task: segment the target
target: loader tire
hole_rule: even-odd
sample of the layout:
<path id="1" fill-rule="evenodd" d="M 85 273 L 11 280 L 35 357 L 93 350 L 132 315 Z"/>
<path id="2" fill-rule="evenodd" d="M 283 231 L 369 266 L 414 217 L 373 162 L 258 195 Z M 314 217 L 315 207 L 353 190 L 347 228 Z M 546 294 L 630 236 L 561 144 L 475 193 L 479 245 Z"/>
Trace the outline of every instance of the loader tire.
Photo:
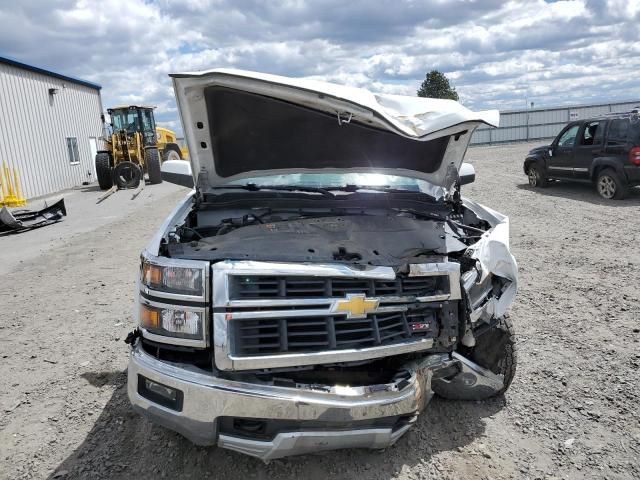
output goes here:
<path id="1" fill-rule="evenodd" d="M 150 184 L 157 184 L 162 183 L 161 171 L 161 167 L 160 156 L 157 148 L 147 148 L 145 151 L 145 163 L 149 179 Z"/>
<path id="2" fill-rule="evenodd" d="M 105 152 L 100 152 L 96 154 L 95 161 L 95 165 L 98 183 L 101 190 L 107 190 L 113 186 L 113 172 L 111 167 L 111 163 L 109 154 Z"/>
<path id="3" fill-rule="evenodd" d="M 496 395 L 501 395 L 507 390 L 515 377 L 517 361 L 516 340 L 515 330 L 512 322 L 509 316 L 504 315 L 494 327 L 477 337 L 476 344 L 473 348 L 468 358 L 479 365 L 490 370 L 495 374 L 504 376 L 503 387 Z"/>
<path id="4" fill-rule="evenodd" d="M 139 166 L 132 162 L 126 161 L 118 163 L 114 169 L 113 174 L 115 182 L 119 189 L 126 189 L 137 188 L 142 178 L 142 172 Z"/>
<path id="5" fill-rule="evenodd" d="M 174 145 L 167 145 L 164 150 L 163 155 L 163 163 L 164 161 L 173 160 L 181 160 L 182 158 L 182 153 L 178 147 Z"/>

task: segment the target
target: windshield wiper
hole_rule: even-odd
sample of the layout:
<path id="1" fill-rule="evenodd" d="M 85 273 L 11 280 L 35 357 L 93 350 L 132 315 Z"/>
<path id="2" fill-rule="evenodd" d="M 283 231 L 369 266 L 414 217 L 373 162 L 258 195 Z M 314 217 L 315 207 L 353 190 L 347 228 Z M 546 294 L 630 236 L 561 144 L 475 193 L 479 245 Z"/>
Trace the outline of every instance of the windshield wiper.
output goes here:
<path id="1" fill-rule="evenodd" d="M 413 209 L 405 208 L 400 209 L 396 209 L 401 212 L 409 213 L 417 217 L 436 220 L 441 221 L 447 221 L 447 217 L 433 213 L 423 212 Z"/>
<path id="2" fill-rule="evenodd" d="M 348 184 L 343 186 L 327 187 L 328 190 L 336 190 L 348 192 L 352 192 L 351 193 L 365 190 L 378 191 L 388 193 L 410 193 L 414 194 L 429 195 L 425 193 L 418 190 L 414 190 L 402 189 L 393 188 L 387 185 L 362 185 Z"/>
<path id="3" fill-rule="evenodd" d="M 374 185 L 370 186 L 362 185 L 349 184 L 342 186 L 335 186 L 319 187 L 296 185 L 260 185 L 249 183 L 244 185 L 239 185 L 235 184 L 229 185 L 212 187 L 215 189 L 238 189 L 250 191 L 270 190 L 281 191 L 288 191 L 293 192 L 297 191 L 309 193 L 318 193 L 330 198 L 335 198 L 335 195 L 330 191 L 343 191 L 349 193 L 354 193 L 368 190 L 389 193 L 396 193 L 421 195 L 425 195 L 431 198 L 427 193 L 416 190 L 398 189 L 383 185 Z"/>
<path id="4" fill-rule="evenodd" d="M 213 189 L 239 189 L 249 191 L 271 190 L 276 191 L 283 191 L 296 192 L 296 191 L 308 193 L 318 193 L 326 197 L 335 198 L 335 195 L 325 188 L 293 185 L 258 185 L 251 183 L 243 185 L 230 185 L 213 187 Z"/>

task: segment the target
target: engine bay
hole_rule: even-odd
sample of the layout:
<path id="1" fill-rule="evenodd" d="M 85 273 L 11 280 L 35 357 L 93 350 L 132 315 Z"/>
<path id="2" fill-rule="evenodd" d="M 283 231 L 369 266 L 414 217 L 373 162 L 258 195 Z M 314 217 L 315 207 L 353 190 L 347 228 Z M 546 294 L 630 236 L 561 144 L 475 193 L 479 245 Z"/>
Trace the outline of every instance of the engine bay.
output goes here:
<path id="1" fill-rule="evenodd" d="M 356 193 L 336 200 L 295 193 L 267 195 L 261 192 L 212 195 L 196 203 L 181 225 L 169 233 L 164 245 L 167 257 L 214 261 L 231 259 L 240 260 L 340 263 L 368 265 L 395 266 L 431 261 L 435 258 L 461 253 L 478 240 L 491 226 L 457 202 L 435 202 L 409 195 L 370 193 Z"/>

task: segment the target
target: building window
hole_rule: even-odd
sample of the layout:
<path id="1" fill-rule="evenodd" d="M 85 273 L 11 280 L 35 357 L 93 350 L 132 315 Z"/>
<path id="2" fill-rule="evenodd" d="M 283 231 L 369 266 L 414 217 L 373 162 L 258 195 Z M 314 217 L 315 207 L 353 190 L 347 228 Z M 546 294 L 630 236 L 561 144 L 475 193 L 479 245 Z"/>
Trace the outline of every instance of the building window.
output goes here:
<path id="1" fill-rule="evenodd" d="M 79 164 L 80 162 L 77 140 L 77 137 L 66 137 L 68 153 L 69 156 L 70 164 Z"/>

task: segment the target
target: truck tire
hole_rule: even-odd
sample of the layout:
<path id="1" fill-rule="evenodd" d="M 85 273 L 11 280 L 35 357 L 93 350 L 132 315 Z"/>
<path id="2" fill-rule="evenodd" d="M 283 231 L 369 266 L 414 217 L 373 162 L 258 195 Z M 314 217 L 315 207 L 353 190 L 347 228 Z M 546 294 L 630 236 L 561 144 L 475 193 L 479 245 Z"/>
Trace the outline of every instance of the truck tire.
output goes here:
<path id="1" fill-rule="evenodd" d="M 613 199 L 618 200 L 624 199 L 628 193 L 628 187 L 613 169 L 607 168 L 598 172 L 596 179 L 596 188 L 600 196 L 605 199 L 609 200 Z"/>
<path id="2" fill-rule="evenodd" d="M 150 184 L 157 184 L 162 183 L 161 170 L 161 165 L 159 153 L 157 148 L 147 148 L 145 151 L 145 163 L 149 179 Z"/>
<path id="3" fill-rule="evenodd" d="M 170 144 L 165 147 L 163 154 L 163 162 L 169 160 L 181 160 L 182 158 L 182 154 L 179 148 L 175 145 Z"/>
<path id="4" fill-rule="evenodd" d="M 105 152 L 100 152 L 96 154 L 95 161 L 95 165 L 98 183 L 101 190 L 106 190 L 113 186 L 113 172 L 111 166 L 111 162 L 109 154 Z"/>
<path id="5" fill-rule="evenodd" d="M 548 181 L 546 177 L 546 173 L 537 163 L 532 163 L 527 170 L 528 181 L 530 186 L 536 188 L 544 188 L 548 186 Z"/>
<path id="6" fill-rule="evenodd" d="M 506 315 L 500 319 L 496 325 L 476 338 L 476 344 L 471 350 L 470 355 L 465 355 L 471 360 L 481 366 L 490 370 L 495 374 L 504 376 L 503 387 L 496 395 L 501 395 L 507 390 L 515 377 L 517 361 L 516 341 L 515 330 L 510 318 Z"/>
<path id="7" fill-rule="evenodd" d="M 126 162 L 121 162 L 116 165 L 113 171 L 113 175 L 115 182 L 119 189 L 126 189 L 137 188 L 142 178 L 142 172 L 139 166 L 132 162 L 124 161 Z"/>

